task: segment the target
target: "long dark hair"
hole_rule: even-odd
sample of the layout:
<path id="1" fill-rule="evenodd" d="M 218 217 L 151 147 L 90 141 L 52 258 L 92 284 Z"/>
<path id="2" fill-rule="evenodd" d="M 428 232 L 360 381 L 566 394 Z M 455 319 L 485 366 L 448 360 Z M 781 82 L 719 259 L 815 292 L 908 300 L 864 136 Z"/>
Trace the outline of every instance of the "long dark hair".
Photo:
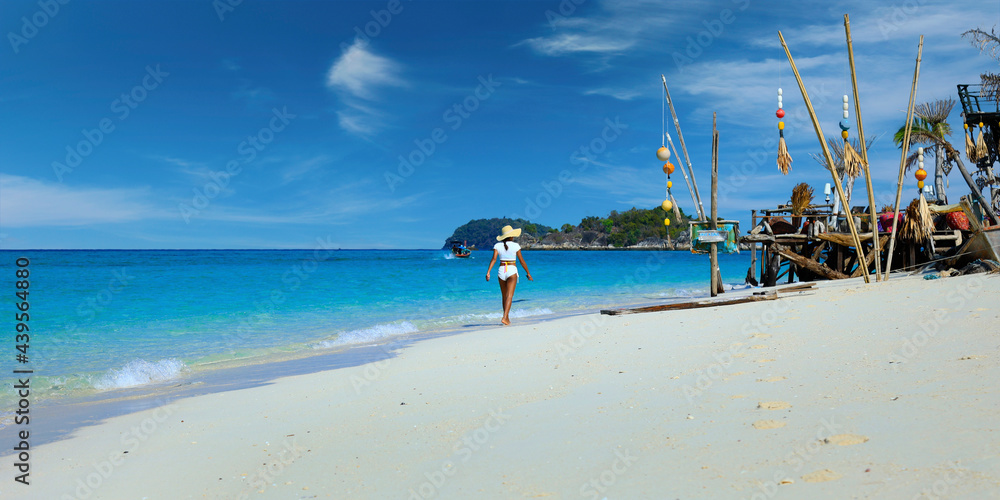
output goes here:
<path id="1" fill-rule="evenodd" d="M 505 250 L 509 250 L 508 246 L 507 245 L 507 241 L 514 239 L 511 237 L 508 238 L 504 239 L 503 242 Z"/>

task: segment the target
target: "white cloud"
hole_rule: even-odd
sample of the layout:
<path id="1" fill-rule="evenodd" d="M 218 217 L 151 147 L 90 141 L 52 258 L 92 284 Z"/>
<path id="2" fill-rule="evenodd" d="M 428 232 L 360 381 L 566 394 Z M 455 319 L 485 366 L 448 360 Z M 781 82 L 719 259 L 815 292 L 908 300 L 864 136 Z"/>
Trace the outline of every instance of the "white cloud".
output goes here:
<path id="1" fill-rule="evenodd" d="M 337 111 L 338 121 L 341 128 L 353 134 L 365 137 L 373 136 L 383 125 L 382 114 L 374 108 L 374 103 L 378 101 L 376 91 L 379 87 L 402 87 L 407 85 L 398 74 L 403 70 L 400 64 L 386 57 L 378 55 L 371 51 L 367 44 L 358 39 L 340 55 L 328 71 L 326 85 L 340 95 L 344 107 Z"/>
<path id="2" fill-rule="evenodd" d="M 25 177 L 0 174 L 0 226 L 8 227 L 57 226 L 82 226 L 95 224 L 128 222 L 157 216 L 159 212 L 143 201 L 149 194 L 147 189 L 95 188 L 75 188 L 60 184 L 48 183 Z"/>
<path id="3" fill-rule="evenodd" d="M 602 88 L 598 88 L 584 91 L 584 95 L 605 95 L 619 100 L 628 101 L 648 93 L 649 92 L 642 91 L 638 89 L 624 89 Z"/>
<path id="4" fill-rule="evenodd" d="M 537 52 L 547 56 L 559 56 L 579 52 L 602 53 L 615 53 L 626 50 L 634 45 L 635 40 L 624 40 L 606 36 L 596 35 L 566 34 L 565 33 L 547 37 L 540 37 L 527 39 L 522 42 Z"/>
<path id="5" fill-rule="evenodd" d="M 692 5 L 671 11 L 661 0 L 638 0 L 629 2 L 607 1 L 584 6 L 566 16 L 555 17 L 546 12 L 553 33 L 523 40 L 514 46 L 526 46 L 539 54 L 552 57 L 569 56 L 581 56 L 599 70 L 608 69 L 610 58 L 641 50 L 655 50 L 656 47 L 645 45 L 649 40 L 658 38 L 657 33 L 672 30 L 684 24 L 684 20 L 700 14 L 699 8 L 707 8 L 699 5 Z"/>
<path id="6" fill-rule="evenodd" d="M 400 65 L 391 59 L 373 53 L 362 40 L 355 40 L 354 44 L 350 46 L 332 66 L 327 75 L 327 85 L 332 88 L 346 92 L 354 97 L 369 100 L 375 100 L 373 89 L 380 86 L 404 86 L 405 82 L 397 76 L 401 70 Z"/>

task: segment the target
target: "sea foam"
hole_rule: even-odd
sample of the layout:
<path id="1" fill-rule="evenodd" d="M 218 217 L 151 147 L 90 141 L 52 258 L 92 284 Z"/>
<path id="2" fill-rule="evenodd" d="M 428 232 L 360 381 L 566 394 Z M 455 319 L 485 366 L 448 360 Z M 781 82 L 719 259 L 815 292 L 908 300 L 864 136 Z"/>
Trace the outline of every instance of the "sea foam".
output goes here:
<path id="1" fill-rule="evenodd" d="M 152 363 L 142 359 L 132 360 L 119 369 L 111 369 L 93 383 L 94 388 L 102 391 L 133 387 L 169 380 L 178 376 L 185 367 L 184 363 L 176 359 L 162 359 L 162 360 Z"/>
<path id="2" fill-rule="evenodd" d="M 411 323 L 405 321 L 400 323 L 380 324 L 367 328 L 341 332 L 334 339 L 323 341 L 313 345 L 313 348 L 320 349 L 341 346 L 351 344 L 360 344 L 376 342 L 395 336 L 418 332 L 420 330 Z"/>

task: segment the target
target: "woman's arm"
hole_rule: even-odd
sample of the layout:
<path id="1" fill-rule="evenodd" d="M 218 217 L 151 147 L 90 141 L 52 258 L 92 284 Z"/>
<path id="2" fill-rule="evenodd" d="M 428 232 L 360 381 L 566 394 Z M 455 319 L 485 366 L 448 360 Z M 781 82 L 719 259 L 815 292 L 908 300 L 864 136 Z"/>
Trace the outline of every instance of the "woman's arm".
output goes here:
<path id="1" fill-rule="evenodd" d="M 490 281 L 490 273 L 492 268 L 496 262 L 498 256 L 498 252 L 494 247 L 492 258 L 486 272 L 486 281 Z"/>
<path id="2" fill-rule="evenodd" d="M 531 274 L 526 265 L 520 250 L 518 250 L 516 254 L 516 255 L 525 271 L 527 278 L 531 281 L 533 281 Z"/>

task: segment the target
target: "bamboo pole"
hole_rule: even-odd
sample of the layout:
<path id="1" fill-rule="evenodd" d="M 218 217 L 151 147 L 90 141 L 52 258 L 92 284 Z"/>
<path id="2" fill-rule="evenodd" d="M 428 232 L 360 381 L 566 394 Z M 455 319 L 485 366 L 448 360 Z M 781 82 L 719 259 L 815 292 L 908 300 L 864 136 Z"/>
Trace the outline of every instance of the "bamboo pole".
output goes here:
<path id="1" fill-rule="evenodd" d="M 876 209 L 867 150 L 867 144 L 863 130 L 863 126 L 854 59 L 852 39 L 850 28 L 849 16 L 845 13 L 844 20 L 851 76 L 857 128 L 860 139 L 861 151 L 863 162 L 863 170 L 865 178 L 869 204 L 870 222 L 873 232 L 877 233 L 877 220 Z M 874 260 L 875 264 L 876 282 L 882 281 L 881 263 L 878 258 L 881 254 L 881 245 L 880 238 L 875 237 L 873 250 L 876 256 Z"/>
<path id="2" fill-rule="evenodd" d="M 752 253 L 751 256 L 751 262 L 750 267 L 748 271 L 748 275 L 751 280 L 756 281 L 755 271 L 755 267 L 757 259 L 757 249 L 758 243 L 753 241 L 751 248 Z M 752 227 L 756 228 L 756 210 L 752 210 L 752 221 L 753 225 Z"/>
<path id="3" fill-rule="evenodd" d="M 686 170 L 683 164 L 675 146 L 669 133 L 666 133 L 666 139 L 668 144 L 673 151 L 673 155 L 677 160 L 680 167 L 694 205 L 696 214 L 698 215 L 699 220 L 704 220 L 704 215 L 702 214 L 697 200 Z"/>
<path id="4" fill-rule="evenodd" d="M 705 213 L 693 169 L 686 147 L 680 127 L 678 118 L 669 93 L 664 75 L 661 74 L 661 78 L 664 88 L 667 101 L 678 136 L 687 166 L 689 170 L 693 187 L 697 200 L 697 206 L 701 221 L 706 221 Z M 684 168 L 683 163 L 680 167 Z"/>
<path id="5" fill-rule="evenodd" d="M 853 238 L 859 262 L 865 262 L 863 248 L 858 235 L 844 190 L 837 172 L 836 167 L 810 99 L 787 45 L 780 31 L 779 38 L 795 76 L 809 113 L 831 173 L 838 196 L 842 204 L 846 207 L 848 225 Z M 863 276 L 866 283 L 870 283 L 870 276 L 866 272 Z"/>
<path id="6" fill-rule="evenodd" d="M 711 184 L 710 203 L 711 217 L 709 223 L 710 230 L 716 231 L 718 227 L 717 220 L 717 211 L 718 165 L 717 161 L 718 157 L 718 131 L 716 127 L 716 113 L 713 112 L 712 152 L 711 163 Z M 710 264 L 711 268 L 710 291 L 712 297 L 717 296 L 718 290 L 721 286 L 718 274 L 718 243 L 710 243 Z"/>
<path id="7" fill-rule="evenodd" d="M 918 50 L 906 117 L 906 122 L 899 169 L 894 210 L 894 215 L 886 266 L 883 276 L 883 280 L 888 280 L 891 271 L 891 267 L 897 232 L 898 220 L 907 153 L 910 146 L 910 140 L 912 125 L 914 102 L 917 86 L 922 53 L 923 39 L 923 35 L 921 35 L 919 41 Z"/>

